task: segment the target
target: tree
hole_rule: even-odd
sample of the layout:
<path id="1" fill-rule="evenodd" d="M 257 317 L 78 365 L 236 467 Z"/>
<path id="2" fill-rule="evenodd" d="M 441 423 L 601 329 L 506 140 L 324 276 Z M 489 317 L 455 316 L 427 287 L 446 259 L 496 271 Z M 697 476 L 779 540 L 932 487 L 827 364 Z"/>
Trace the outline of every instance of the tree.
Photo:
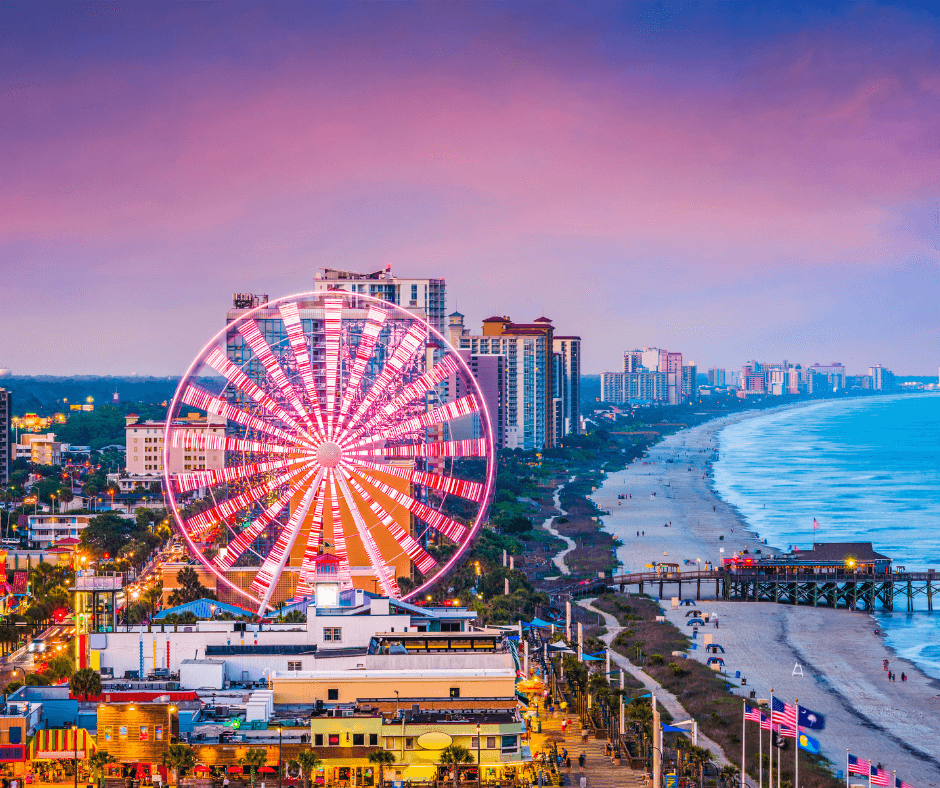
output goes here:
<path id="1" fill-rule="evenodd" d="M 91 519 L 88 526 L 81 532 L 80 541 L 83 547 L 97 558 L 117 556 L 123 548 L 127 545 L 134 530 L 134 522 L 111 512 L 106 512 Z"/>
<path id="2" fill-rule="evenodd" d="M 311 778 L 322 765 L 322 761 L 319 756 L 311 750 L 302 750 L 298 755 L 296 761 L 302 772 L 304 783 L 304 788 L 309 788 Z"/>
<path id="3" fill-rule="evenodd" d="M 189 603 L 203 598 L 216 599 L 216 594 L 210 591 L 202 585 L 196 572 L 192 567 L 186 567 L 177 573 L 177 580 L 179 587 L 172 592 L 169 598 L 169 605 L 175 606 Z"/>
<path id="4" fill-rule="evenodd" d="M 116 758 L 106 751 L 104 750 L 98 750 L 89 757 L 89 764 L 96 774 L 99 780 L 103 770 L 108 764 L 116 762 Z"/>
<path id="5" fill-rule="evenodd" d="M 71 678 L 69 683 L 70 691 L 73 696 L 80 696 L 87 701 L 89 696 L 97 696 L 102 694 L 102 686 L 99 673 L 91 668 L 82 668 L 74 673 Z"/>
<path id="6" fill-rule="evenodd" d="M 713 760 L 713 755 L 707 748 L 696 746 L 689 747 L 688 756 L 689 763 L 697 765 L 698 771 L 698 782 L 699 788 L 703 788 L 703 778 L 704 766 Z"/>
<path id="7" fill-rule="evenodd" d="M 267 760 L 267 750 L 259 748 L 253 748 L 247 750 L 244 757 L 239 760 L 239 764 L 249 769 L 251 785 L 254 786 L 256 773 L 258 769 L 265 765 Z"/>
<path id="8" fill-rule="evenodd" d="M 379 771 L 379 780 L 378 784 L 379 788 L 383 787 L 385 783 L 384 778 L 384 773 L 385 767 L 393 765 L 396 761 L 395 755 L 392 752 L 382 749 L 372 751 L 369 755 L 369 762 L 378 765 Z"/>
<path id="9" fill-rule="evenodd" d="M 178 782 L 179 778 L 184 777 L 187 771 L 193 768 L 196 762 L 196 756 L 194 751 L 190 747 L 180 744 L 171 744 L 166 752 L 163 756 L 163 765 L 173 770 Z"/>
<path id="10" fill-rule="evenodd" d="M 441 751 L 440 759 L 442 764 L 453 767 L 453 781 L 456 788 L 459 777 L 459 766 L 465 764 L 472 763 L 474 759 L 469 749 L 459 744 L 450 744 Z"/>

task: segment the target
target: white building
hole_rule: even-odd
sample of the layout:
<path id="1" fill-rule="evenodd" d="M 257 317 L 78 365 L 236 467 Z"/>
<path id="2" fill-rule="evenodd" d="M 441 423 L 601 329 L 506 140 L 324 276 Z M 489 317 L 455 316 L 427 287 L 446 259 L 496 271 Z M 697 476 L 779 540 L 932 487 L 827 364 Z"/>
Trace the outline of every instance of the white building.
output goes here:
<path id="1" fill-rule="evenodd" d="M 359 293 L 381 299 L 397 305 L 422 317 L 443 335 L 447 335 L 446 316 L 446 285 L 444 279 L 430 278 L 405 278 L 393 276 L 390 264 L 385 269 L 365 274 L 325 267 L 315 275 L 314 288 L 316 292 L 334 290 Z"/>
<path id="2" fill-rule="evenodd" d="M 129 414 L 126 418 L 125 434 L 126 438 L 126 471 L 131 476 L 159 476 L 163 471 L 163 453 L 165 421 L 154 421 L 138 422 L 136 414 Z M 219 469 L 225 466 L 225 452 L 178 448 L 171 448 L 169 458 L 169 473 L 177 473 L 193 470 Z M 200 418 L 188 418 L 175 423 L 179 429 L 222 436 L 226 435 L 224 419 L 210 415 L 208 421 Z"/>
<path id="3" fill-rule="evenodd" d="M 64 539 L 79 539 L 82 531 L 89 526 L 90 515 L 37 514 L 28 516 L 28 541 L 31 548 L 36 549 L 45 549 Z"/>
<path id="4" fill-rule="evenodd" d="M 55 439 L 55 433 L 35 434 L 24 433 L 20 437 L 20 442 L 15 445 L 15 459 L 26 459 L 35 464 L 50 465 L 61 465 L 61 457 L 63 449 L 63 444 Z"/>

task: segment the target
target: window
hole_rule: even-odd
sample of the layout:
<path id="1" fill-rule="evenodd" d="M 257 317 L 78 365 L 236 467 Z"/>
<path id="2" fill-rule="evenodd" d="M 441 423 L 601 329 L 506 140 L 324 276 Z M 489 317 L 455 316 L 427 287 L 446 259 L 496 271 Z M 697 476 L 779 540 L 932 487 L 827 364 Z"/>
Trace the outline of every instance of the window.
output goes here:
<path id="1" fill-rule="evenodd" d="M 378 746 L 378 733 L 369 733 L 369 746 Z"/>
<path id="2" fill-rule="evenodd" d="M 415 741 L 413 737 L 405 737 L 405 750 L 414 750 L 414 741 Z"/>
<path id="3" fill-rule="evenodd" d="M 288 661 L 287 666 L 287 671 L 302 671 L 302 661 Z"/>
<path id="4" fill-rule="evenodd" d="M 353 746 L 364 746 L 365 743 L 364 738 L 364 734 L 360 733 L 353 733 L 352 742 Z"/>
<path id="5" fill-rule="evenodd" d="M 504 735 L 501 737 L 502 741 L 502 749 L 506 750 L 509 749 L 515 749 L 517 746 L 517 737 L 514 735 Z"/>
<path id="6" fill-rule="evenodd" d="M 323 640 L 326 642 L 342 642 L 342 627 L 323 627 Z"/>
<path id="7" fill-rule="evenodd" d="M 486 740 L 486 749 L 496 749 L 496 736 L 489 736 Z"/>
<path id="8" fill-rule="evenodd" d="M 328 688 L 328 700 L 333 701 L 338 701 L 338 688 Z"/>
<path id="9" fill-rule="evenodd" d="M 395 737 L 385 737 L 385 743 L 384 748 L 387 750 L 393 750 L 397 749 L 395 742 Z"/>
<path id="10" fill-rule="evenodd" d="M 328 746 L 339 746 L 340 742 L 340 734 L 336 733 L 332 733 L 328 735 Z"/>
<path id="11" fill-rule="evenodd" d="M 460 687 L 451 687 L 449 693 L 450 691 L 450 698 L 460 698 Z"/>
<path id="12" fill-rule="evenodd" d="M 318 733 L 314 735 L 314 746 L 323 746 L 323 733 Z"/>
<path id="13" fill-rule="evenodd" d="M 471 743 L 470 745 L 471 749 L 477 749 L 479 745 L 479 737 L 475 736 L 471 736 Z"/>
<path id="14" fill-rule="evenodd" d="M 440 627 L 441 632 L 461 632 L 461 622 L 441 622 Z"/>

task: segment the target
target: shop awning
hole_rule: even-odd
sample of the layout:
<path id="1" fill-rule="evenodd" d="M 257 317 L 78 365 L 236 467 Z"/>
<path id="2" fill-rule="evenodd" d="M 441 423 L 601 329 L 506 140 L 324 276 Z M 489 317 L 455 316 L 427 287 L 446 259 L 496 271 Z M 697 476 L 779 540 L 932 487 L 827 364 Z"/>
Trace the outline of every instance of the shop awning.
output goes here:
<path id="1" fill-rule="evenodd" d="M 93 737 L 84 729 L 49 729 L 37 731 L 30 744 L 30 758 L 34 760 L 53 760 L 79 758 L 86 758 L 97 749 Z"/>

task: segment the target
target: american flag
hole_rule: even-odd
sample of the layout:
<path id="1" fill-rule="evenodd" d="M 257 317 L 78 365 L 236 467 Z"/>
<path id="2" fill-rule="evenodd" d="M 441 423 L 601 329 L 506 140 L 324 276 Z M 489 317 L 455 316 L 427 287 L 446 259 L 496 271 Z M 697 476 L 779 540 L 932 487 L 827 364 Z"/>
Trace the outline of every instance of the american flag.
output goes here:
<path id="1" fill-rule="evenodd" d="M 870 776 L 871 765 L 870 761 L 860 758 L 850 754 L 848 757 L 848 770 L 849 774 L 854 774 L 861 775 L 866 777 Z"/>
<path id="2" fill-rule="evenodd" d="M 914 788 L 910 785 L 898 778 L 895 778 L 895 788 Z"/>
<path id="3" fill-rule="evenodd" d="M 746 707 L 745 720 L 749 721 L 760 722 L 763 716 L 760 711 L 757 707 Z"/>
<path id="4" fill-rule="evenodd" d="M 871 768 L 870 781 L 872 785 L 885 786 L 890 786 L 891 775 L 888 771 L 872 766 Z"/>
<path id="5" fill-rule="evenodd" d="M 769 717 L 762 714 L 760 716 L 760 726 L 762 730 L 771 731 L 771 722 Z"/>
<path id="6" fill-rule="evenodd" d="M 786 738 L 796 738 L 796 731 L 795 729 L 782 724 L 780 725 L 775 725 L 774 728 L 778 734 Z"/>
<path id="7" fill-rule="evenodd" d="M 798 715 L 796 707 L 792 704 L 786 703 L 777 698 L 773 698 L 772 703 L 772 719 L 774 723 L 780 723 L 789 727 L 795 730 L 798 724 Z"/>
<path id="8" fill-rule="evenodd" d="M 813 523 L 813 527 L 814 531 L 818 529 L 820 527 L 816 518 L 814 518 Z"/>

